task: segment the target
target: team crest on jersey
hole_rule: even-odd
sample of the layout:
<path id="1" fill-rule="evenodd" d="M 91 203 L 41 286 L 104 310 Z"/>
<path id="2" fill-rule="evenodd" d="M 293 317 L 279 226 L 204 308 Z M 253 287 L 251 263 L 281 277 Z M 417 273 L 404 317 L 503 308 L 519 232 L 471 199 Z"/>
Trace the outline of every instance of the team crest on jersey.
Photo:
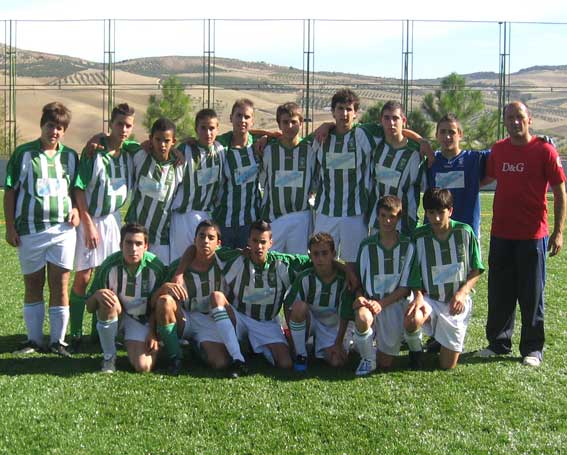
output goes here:
<path id="1" fill-rule="evenodd" d="M 268 283 L 269 287 L 274 288 L 277 286 L 277 274 L 275 268 L 271 268 L 268 272 Z"/>
<path id="2" fill-rule="evenodd" d="M 298 164 L 299 170 L 303 170 L 302 171 L 306 169 L 306 157 L 304 156 L 300 156 L 299 159 Z"/>
<path id="3" fill-rule="evenodd" d="M 347 146 L 348 153 L 349 152 L 355 152 L 356 150 L 356 143 L 355 139 L 354 134 L 352 134 L 349 139 Z"/>
<path id="4" fill-rule="evenodd" d="M 404 157 L 399 160 L 397 168 L 400 169 L 406 168 L 404 167 L 406 166 L 408 159 L 406 157 Z"/>
<path id="5" fill-rule="evenodd" d="M 146 295 L 149 294 L 150 290 L 149 288 L 149 284 L 148 280 L 142 280 L 141 285 L 141 291 L 142 295 Z"/>

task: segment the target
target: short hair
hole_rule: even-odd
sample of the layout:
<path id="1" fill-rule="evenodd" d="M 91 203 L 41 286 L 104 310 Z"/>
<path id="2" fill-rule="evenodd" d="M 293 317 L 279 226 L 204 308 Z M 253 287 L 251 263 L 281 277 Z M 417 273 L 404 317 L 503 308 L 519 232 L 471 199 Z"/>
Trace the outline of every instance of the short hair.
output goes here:
<path id="1" fill-rule="evenodd" d="M 231 112 L 231 117 L 233 115 L 237 108 L 250 107 L 253 111 L 254 109 L 254 105 L 253 101 L 248 98 L 240 98 L 235 101 L 232 107 Z"/>
<path id="2" fill-rule="evenodd" d="M 378 200 L 376 214 L 381 208 L 392 211 L 398 211 L 398 212 L 402 210 L 402 202 L 400 198 L 394 195 L 385 195 Z"/>
<path id="3" fill-rule="evenodd" d="M 46 123 L 51 122 L 61 126 L 66 130 L 70 124 L 71 118 L 71 112 L 66 106 L 59 102 L 52 102 L 45 105 L 42 109 L 42 115 L 40 121 L 40 127 L 43 127 Z"/>
<path id="4" fill-rule="evenodd" d="M 524 106 L 525 110 L 528 115 L 528 117 L 531 117 L 531 112 L 528 106 L 525 102 L 518 100 L 509 103 L 504 106 L 502 113 L 503 119 L 505 119 L 505 117 L 507 109 L 513 105 L 520 105 Z"/>
<path id="5" fill-rule="evenodd" d="M 110 123 L 114 122 L 115 118 L 119 115 L 130 116 L 134 116 L 135 112 L 135 109 L 128 104 L 126 103 L 121 103 L 114 107 L 111 113 L 110 122 Z"/>
<path id="6" fill-rule="evenodd" d="M 174 137 L 176 132 L 176 125 L 170 120 L 164 117 L 160 117 L 152 125 L 150 133 L 151 137 L 157 132 L 173 131 Z"/>
<path id="7" fill-rule="evenodd" d="M 140 233 L 144 235 L 144 240 L 147 245 L 149 240 L 148 233 L 146 227 L 138 223 L 128 223 L 123 225 L 120 231 L 120 243 L 122 244 L 127 234 L 136 234 Z"/>
<path id="8" fill-rule="evenodd" d="M 195 121 L 195 128 L 197 128 L 200 121 L 204 120 L 215 119 L 218 121 L 218 116 L 215 110 L 208 108 L 204 108 L 206 109 L 202 109 L 196 114 Z"/>
<path id="9" fill-rule="evenodd" d="M 335 243 L 333 237 L 329 233 L 325 232 L 319 232 L 314 234 L 309 238 L 308 245 L 308 249 L 311 250 L 312 246 L 320 244 L 326 244 L 330 247 L 331 251 L 335 252 Z"/>
<path id="10" fill-rule="evenodd" d="M 462 132 L 462 128 L 461 123 L 456 114 L 452 113 L 447 113 L 441 117 L 437 123 L 436 128 L 436 132 L 438 132 L 440 124 L 445 122 L 449 123 L 453 123 L 457 124 L 459 132 L 463 133 Z"/>
<path id="11" fill-rule="evenodd" d="M 348 104 L 353 103 L 355 111 L 358 111 L 360 104 L 360 99 L 352 90 L 348 89 L 341 89 L 336 92 L 333 96 L 331 102 L 331 107 L 333 111 L 338 103 Z"/>
<path id="12" fill-rule="evenodd" d="M 426 190 L 423 196 L 423 206 L 425 210 L 434 210 L 451 209 L 453 206 L 453 197 L 451 193 L 448 189 L 432 187 Z"/>
<path id="13" fill-rule="evenodd" d="M 208 229 L 209 228 L 214 228 L 217 233 L 217 237 L 220 241 L 222 236 L 220 226 L 215 222 L 211 220 L 207 219 L 205 219 L 198 224 L 195 231 L 195 238 L 197 238 L 197 236 L 200 230 L 204 228 Z"/>
<path id="14" fill-rule="evenodd" d="M 381 119 L 383 115 L 386 110 L 393 111 L 397 109 L 399 109 L 402 114 L 404 114 L 403 106 L 399 101 L 391 100 L 390 100 L 385 103 L 381 109 L 380 113 L 380 117 Z"/>
<path id="15" fill-rule="evenodd" d="M 290 117 L 296 116 L 299 117 L 300 121 L 303 122 L 304 118 L 302 114 L 300 106 L 294 102 L 287 102 L 277 107 L 276 113 L 276 120 L 279 125 L 279 123 L 282 115 L 286 114 Z"/>
<path id="16" fill-rule="evenodd" d="M 250 233 L 254 230 L 262 233 L 267 232 L 272 232 L 271 226 L 269 222 L 262 220 L 255 220 L 250 226 Z"/>

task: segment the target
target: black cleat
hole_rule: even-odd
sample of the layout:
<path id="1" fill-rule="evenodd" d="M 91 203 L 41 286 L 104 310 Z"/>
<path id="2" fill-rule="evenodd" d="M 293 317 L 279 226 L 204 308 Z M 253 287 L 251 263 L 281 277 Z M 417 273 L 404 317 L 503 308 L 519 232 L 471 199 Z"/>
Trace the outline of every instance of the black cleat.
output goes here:
<path id="1" fill-rule="evenodd" d="M 246 363 L 240 360 L 233 360 L 228 370 L 227 374 L 228 378 L 235 379 L 239 378 L 239 377 L 248 375 L 249 372 Z"/>
<path id="2" fill-rule="evenodd" d="M 71 358 L 71 353 L 67 350 L 67 346 L 63 344 L 60 342 L 55 342 L 51 344 L 50 343 L 49 350 L 50 352 L 57 355 L 68 358 Z"/>
<path id="3" fill-rule="evenodd" d="M 409 368 L 415 371 L 424 369 L 423 368 L 423 352 L 421 351 L 409 351 Z"/>
<path id="4" fill-rule="evenodd" d="M 81 351 L 82 341 L 82 337 L 80 336 L 75 336 L 77 337 L 72 337 L 70 343 L 69 347 L 69 351 L 74 354 L 78 353 Z"/>
<path id="5" fill-rule="evenodd" d="M 182 364 L 182 359 L 177 357 L 175 357 L 169 360 L 168 369 L 168 374 L 172 376 L 178 376 L 180 372 Z"/>
<path id="6" fill-rule="evenodd" d="M 441 348 L 441 346 L 439 342 L 434 338 L 430 337 L 425 344 L 425 351 L 429 353 L 439 353 Z"/>

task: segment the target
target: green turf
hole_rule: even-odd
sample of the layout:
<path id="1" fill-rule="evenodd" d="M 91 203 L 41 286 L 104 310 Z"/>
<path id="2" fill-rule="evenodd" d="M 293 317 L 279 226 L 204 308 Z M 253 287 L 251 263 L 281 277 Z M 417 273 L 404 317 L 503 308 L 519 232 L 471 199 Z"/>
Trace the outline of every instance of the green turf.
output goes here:
<path id="1" fill-rule="evenodd" d="M 395 371 L 360 379 L 351 374 L 357 359 L 351 359 L 350 370 L 334 371 L 320 363 L 311 365 L 308 374 L 300 377 L 290 372 L 277 372 L 260 359 L 252 359 L 250 376 L 232 382 L 208 370 L 191 358 L 185 360 L 185 373 L 175 379 L 160 372 L 145 375 L 133 374 L 123 351 L 119 354 L 118 373 L 111 375 L 97 374 L 100 358 L 96 348 L 68 360 L 46 355 L 17 358 L 10 353 L 25 336 L 21 312 L 23 291 L 16 251 L 2 240 L 0 249 L 3 265 L 0 269 L 0 398 L 3 410 L 0 431 L 0 453 L 12 454 L 31 453 L 46 454 L 139 453 L 276 454 L 314 453 L 329 454 L 556 454 L 567 452 L 567 338 L 566 311 L 563 298 L 567 293 L 565 277 L 567 254 L 548 260 L 548 277 L 546 318 L 548 339 L 543 366 L 536 370 L 520 366 L 517 347 L 512 358 L 479 360 L 466 353 L 455 371 L 445 372 L 434 370 L 436 358 L 427 356 L 427 371 L 411 372 L 404 370 L 407 360 L 402 356 Z M 468 352 L 484 347 L 484 326 L 486 314 L 486 277 L 482 277 L 474 297 L 475 307 L 466 342 Z M 490 196 L 484 197 L 482 251 L 486 257 L 490 220 Z"/>

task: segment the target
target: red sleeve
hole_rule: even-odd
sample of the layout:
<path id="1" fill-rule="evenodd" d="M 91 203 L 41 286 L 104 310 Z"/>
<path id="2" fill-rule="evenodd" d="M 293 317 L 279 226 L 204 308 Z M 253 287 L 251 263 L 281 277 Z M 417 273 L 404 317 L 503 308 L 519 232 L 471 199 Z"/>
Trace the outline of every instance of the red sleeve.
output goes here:
<path id="1" fill-rule="evenodd" d="M 496 179 L 495 166 L 495 158 L 494 147 L 491 152 L 488 156 L 488 159 L 486 163 L 486 167 L 485 172 L 486 172 L 486 176 L 493 179 Z"/>
<path id="2" fill-rule="evenodd" d="M 546 176 L 548 181 L 551 186 L 555 186 L 565 181 L 566 179 L 564 171 L 562 166 L 561 159 L 558 154 L 555 148 L 550 144 L 545 144 L 546 148 L 548 152 L 545 166 L 545 170 Z"/>

